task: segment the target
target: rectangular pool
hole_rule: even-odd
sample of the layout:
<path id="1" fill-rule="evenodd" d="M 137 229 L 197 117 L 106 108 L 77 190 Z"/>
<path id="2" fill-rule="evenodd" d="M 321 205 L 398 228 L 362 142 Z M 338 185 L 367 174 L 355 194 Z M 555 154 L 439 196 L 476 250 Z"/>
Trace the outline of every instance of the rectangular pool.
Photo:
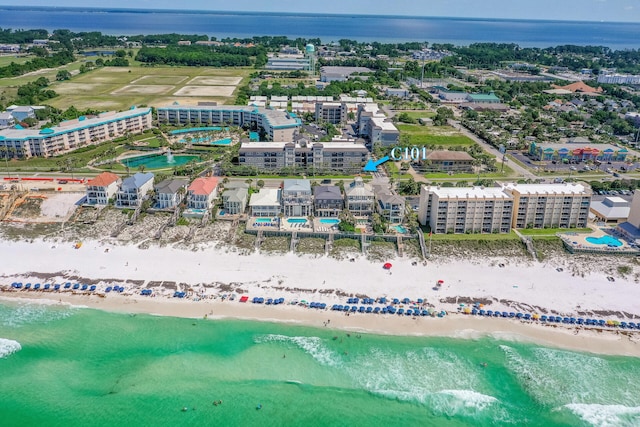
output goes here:
<path id="1" fill-rule="evenodd" d="M 287 222 L 291 224 L 303 224 L 307 222 L 307 220 L 302 218 L 291 218 L 287 219 Z"/>
<path id="2" fill-rule="evenodd" d="M 271 223 L 272 221 L 272 219 L 270 218 L 258 218 L 254 221 L 257 223 Z"/>
<path id="3" fill-rule="evenodd" d="M 318 221 L 322 224 L 335 225 L 339 223 L 340 221 L 339 219 L 325 218 L 321 219 Z"/>

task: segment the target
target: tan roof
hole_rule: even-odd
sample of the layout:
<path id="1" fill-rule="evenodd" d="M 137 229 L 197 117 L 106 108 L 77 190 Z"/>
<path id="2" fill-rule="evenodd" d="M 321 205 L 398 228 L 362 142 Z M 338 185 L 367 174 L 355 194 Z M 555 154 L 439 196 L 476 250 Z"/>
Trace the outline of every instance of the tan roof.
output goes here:
<path id="1" fill-rule="evenodd" d="M 565 86 L 559 86 L 553 85 L 554 88 L 567 90 L 572 92 L 595 93 L 599 93 L 603 92 L 602 87 L 594 88 L 589 86 L 583 82 L 579 81 Z"/>
<path id="2" fill-rule="evenodd" d="M 443 160 L 466 161 L 472 161 L 474 158 L 466 152 L 462 151 L 456 151 L 442 150 L 440 151 L 433 151 L 427 155 L 427 160 Z"/>
<path id="3" fill-rule="evenodd" d="M 90 186 L 104 187 L 108 186 L 114 182 L 118 181 L 120 178 L 119 176 L 113 173 L 109 172 L 103 172 L 87 182 L 87 185 Z"/>
<path id="4" fill-rule="evenodd" d="M 216 188 L 218 184 L 218 179 L 215 177 L 201 177 L 194 180 L 188 188 L 188 190 L 194 194 L 199 195 L 208 195 L 212 193 Z"/>

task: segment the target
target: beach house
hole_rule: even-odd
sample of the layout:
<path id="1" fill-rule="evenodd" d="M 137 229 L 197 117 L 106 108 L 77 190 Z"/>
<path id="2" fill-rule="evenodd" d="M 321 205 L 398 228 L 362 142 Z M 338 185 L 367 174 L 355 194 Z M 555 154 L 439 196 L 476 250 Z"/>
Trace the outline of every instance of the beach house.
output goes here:
<path id="1" fill-rule="evenodd" d="M 225 215 L 236 215 L 243 214 L 246 208 L 248 200 L 248 184 L 244 183 L 238 183 L 242 185 L 234 185 L 230 186 L 225 183 L 225 190 L 222 194 L 223 207 Z"/>
<path id="2" fill-rule="evenodd" d="M 185 196 L 187 187 L 189 183 L 187 179 L 166 179 L 155 186 L 156 198 L 156 203 L 154 207 L 158 209 L 173 209 L 181 203 Z"/>
<path id="3" fill-rule="evenodd" d="M 282 204 L 284 216 L 293 217 L 308 216 L 312 214 L 313 207 L 311 186 L 309 180 L 301 179 L 285 179 L 282 188 Z"/>
<path id="4" fill-rule="evenodd" d="M 371 185 L 363 181 L 361 177 L 357 177 L 345 189 L 345 201 L 346 207 L 355 217 L 363 217 L 371 215 L 373 213 L 375 200 L 373 189 Z"/>
<path id="5" fill-rule="evenodd" d="M 281 189 L 263 188 L 259 192 L 252 195 L 249 204 L 252 216 L 263 217 L 277 217 L 281 210 Z"/>
<path id="6" fill-rule="evenodd" d="M 107 205 L 110 199 L 114 197 L 122 182 L 120 177 L 110 172 L 103 172 L 87 182 L 86 195 L 86 204 L 95 205 Z"/>
<path id="7" fill-rule="evenodd" d="M 344 198 L 339 187 L 330 185 L 320 185 L 313 188 L 315 217 L 338 217 L 344 206 Z"/>
<path id="8" fill-rule="evenodd" d="M 405 214 L 405 209 L 406 201 L 404 197 L 386 192 L 377 194 L 377 211 L 386 221 L 392 224 L 399 224 L 403 222 Z"/>
<path id="9" fill-rule="evenodd" d="M 125 178 L 116 194 L 116 199 L 115 206 L 119 208 L 138 208 L 146 198 L 148 193 L 153 189 L 154 177 L 154 173 L 136 173 L 135 175 Z"/>
<path id="10" fill-rule="evenodd" d="M 218 179 L 215 177 L 200 177 L 195 179 L 187 189 L 187 209 L 207 210 L 211 208 L 217 195 Z"/>

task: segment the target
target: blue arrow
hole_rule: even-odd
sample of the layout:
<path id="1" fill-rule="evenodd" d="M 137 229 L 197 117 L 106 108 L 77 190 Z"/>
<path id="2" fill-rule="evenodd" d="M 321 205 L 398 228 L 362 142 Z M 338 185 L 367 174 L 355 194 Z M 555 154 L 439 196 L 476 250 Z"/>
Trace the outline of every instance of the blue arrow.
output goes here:
<path id="1" fill-rule="evenodd" d="M 386 156 L 380 159 L 381 160 L 375 161 L 370 159 L 366 165 L 364 166 L 363 170 L 367 172 L 376 172 L 377 170 L 377 166 L 378 166 L 387 161 L 390 160 L 389 156 Z"/>

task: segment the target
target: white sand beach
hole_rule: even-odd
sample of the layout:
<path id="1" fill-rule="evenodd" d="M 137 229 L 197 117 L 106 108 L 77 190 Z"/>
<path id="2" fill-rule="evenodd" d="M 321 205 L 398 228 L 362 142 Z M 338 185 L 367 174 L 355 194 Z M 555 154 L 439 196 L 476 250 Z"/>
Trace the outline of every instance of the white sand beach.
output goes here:
<path id="1" fill-rule="evenodd" d="M 189 317 L 229 317 L 294 322 L 320 327 L 331 318 L 330 327 L 393 334 L 473 337 L 477 334 L 492 334 L 503 337 L 514 337 L 562 347 L 594 352 L 640 356 L 640 333 L 629 331 L 598 331 L 583 327 L 545 326 L 505 319 L 489 319 L 457 314 L 460 302 L 483 302 L 486 309 L 624 320 L 640 319 L 640 286 L 631 279 L 617 277 L 615 282 L 608 281 L 604 273 L 573 274 L 566 268 L 559 272 L 554 262 L 516 264 L 501 258 L 450 260 L 414 264 L 412 260 L 400 258 L 389 260 L 393 265 L 390 272 L 362 257 L 341 261 L 326 257 L 314 258 L 290 254 L 271 256 L 259 254 L 241 255 L 229 249 L 204 247 L 197 251 L 153 246 L 145 250 L 132 246 L 116 246 L 96 241 L 84 242 L 80 249 L 74 249 L 73 244 L 36 240 L 31 243 L 3 241 L 0 247 L 0 257 L 3 261 L 1 286 L 16 281 L 38 283 L 57 283 L 68 281 L 98 284 L 98 291 L 110 284 L 126 284 L 126 295 L 108 294 L 104 297 L 33 291 L 4 291 L 0 295 L 10 298 L 39 298 L 115 311 L 136 312 Z M 321 301 L 328 304 L 345 303 L 347 296 L 423 299 L 437 309 L 447 310 L 451 314 L 443 319 L 353 314 L 349 316 L 329 311 L 317 311 L 289 305 L 261 306 L 221 300 L 223 294 L 270 298 L 284 297 L 288 303 L 293 300 Z M 203 296 L 200 301 L 171 299 L 176 289 Z M 155 297 L 139 296 L 140 287 L 154 288 Z M 441 287 L 434 287 L 438 279 L 445 282 Z"/>

